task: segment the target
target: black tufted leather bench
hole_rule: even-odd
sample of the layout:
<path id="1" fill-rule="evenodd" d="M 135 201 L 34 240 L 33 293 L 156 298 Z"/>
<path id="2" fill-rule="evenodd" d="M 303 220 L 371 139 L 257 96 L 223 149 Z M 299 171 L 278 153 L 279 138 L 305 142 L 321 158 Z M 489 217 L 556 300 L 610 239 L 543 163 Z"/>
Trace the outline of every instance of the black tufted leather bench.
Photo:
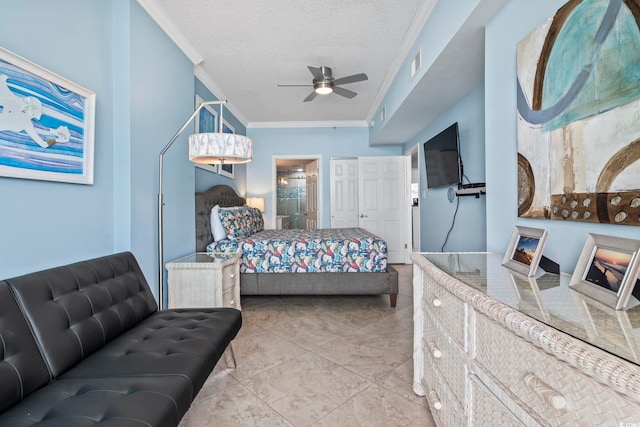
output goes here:
<path id="1" fill-rule="evenodd" d="M 127 252 L 34 273 L 0 282 L 0 427 L 40 426 L 45 427 L 128 426 L 177 426 L 206 379 L 230 342 L 236 335 L 242 324 L 240 311 L 230 308 L 181 309 L 158 311 L 154 298 L 134 256 Z"/>

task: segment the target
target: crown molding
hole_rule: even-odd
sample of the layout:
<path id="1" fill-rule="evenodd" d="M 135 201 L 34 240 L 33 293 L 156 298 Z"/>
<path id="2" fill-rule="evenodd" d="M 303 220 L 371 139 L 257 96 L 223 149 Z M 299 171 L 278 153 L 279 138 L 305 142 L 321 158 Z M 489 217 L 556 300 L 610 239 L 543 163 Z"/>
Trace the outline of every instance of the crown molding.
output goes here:
<path id="1" fill-rule="evenodd" d="M 194 65 L 198 65 L 204 61 L 204 59 L 191 43 L 188 40 L 182 31 L 180 31 L 170 18 L 157 4 L 154 0 L 136 0 L 150 16 L 184 53 Z"/>
<path id="2" fill-rule="evenodd" d="M 342 127 L 367 127 L 368 125 L 366 121 L 362 120 L 355 120 L 351 121 L 299 121 L 277 122 L 252 122 L 248 123 L 247 128 L 322 128 L 329 127 L 333 128 Z"/>
<path id="3" fill-rule="evenodd" d="M 419 9 L 416 13 L 387 74 L 372 104 L 372 107 L 367 116 L 366 121 L 370 123 L 373 119 L 389 90 L 393 82 L 396 78 L 422 30 L 435 5 L 437 0 L 423 0 L 420 5 Z"/>

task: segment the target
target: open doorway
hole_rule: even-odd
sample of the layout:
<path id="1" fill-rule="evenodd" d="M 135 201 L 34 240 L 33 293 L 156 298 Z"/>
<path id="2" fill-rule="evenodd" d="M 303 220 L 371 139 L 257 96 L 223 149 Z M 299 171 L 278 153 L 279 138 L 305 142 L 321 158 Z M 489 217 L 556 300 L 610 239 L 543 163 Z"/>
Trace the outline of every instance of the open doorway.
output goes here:
<path id="1" fill-rule="evenodd" d="M 318 227 L 316 222 L 318 201 L 317 183 L 318 179 L 318 158 L 289 158 L 277 157 L 275 161 L 275 183 L 276 229 L 310 229 Z"/>

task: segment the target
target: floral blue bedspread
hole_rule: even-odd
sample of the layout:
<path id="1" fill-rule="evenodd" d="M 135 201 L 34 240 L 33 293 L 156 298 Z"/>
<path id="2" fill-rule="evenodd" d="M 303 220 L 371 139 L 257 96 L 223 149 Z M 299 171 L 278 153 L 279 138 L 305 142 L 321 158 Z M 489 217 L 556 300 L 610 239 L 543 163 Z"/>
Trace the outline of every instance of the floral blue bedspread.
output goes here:
<path id="1" fill-rule="evenodd" d="M 241 252 L 240 271 L 244 273 L 339 272 L 387 272 L 387 245 L 385 241 L 361 228 L 344 228 L 340 229 L 291 230 L 264 230 L 244 238 L 233 240 L 224 240 L 212 243 L 207 248 L 208 252 Z"/>

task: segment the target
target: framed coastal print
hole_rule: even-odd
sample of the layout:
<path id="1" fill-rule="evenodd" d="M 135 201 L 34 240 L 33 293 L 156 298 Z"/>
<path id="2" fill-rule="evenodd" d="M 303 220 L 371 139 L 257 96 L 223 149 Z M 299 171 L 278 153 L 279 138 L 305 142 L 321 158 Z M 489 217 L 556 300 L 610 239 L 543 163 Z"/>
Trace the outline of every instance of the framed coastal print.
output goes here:
<path id="1" fill-rule="evenodd" d="M 502 265 L 529 276 L 535 275 L 539 263 L 542 256 L 544 246 L 546 242 L 547 234 L 546 230 L 528 227 L 516 226 L 513 231 L 509 245 L 505 253 Z"/>
<path id="2" fill-rule="evenodd" d="M 570 287 L 601 302 L 609 307 L 619 310 L 627 309 L 640 304 L 640 289 L 637 285 L 638 277 L 638 253 L 640 249 L 640 240 L 629 239 L 595 234 L 589 234 L 586 241 L 571 279 Z"/>
<path id="3" fill-rule="evenodd" d="M 5 49 L 0 48 L 0 176 L 93 185 L 95 107 L 95 93 L 41 67 Z"/>
<path id="4" fill-rule="evenodd" d="M 234 179 L 234 164 L 222 164 L 218 166 L 218 173 L 223 176 Z M 223 133 L 230 133 L 235 134 L 235 129 L 227 121 L 223 119 L 222 125 Z"/>
<path id="5" fill-rule="evenodd" d="M 195 121 L 195 133 L 216 132 L 217 114 L 216 110 L 210 105 L 205 105 L 200 111 Z M 216 165 L 194 163 L 196 167 L 210 172 L 217 173 L 218 171 L 218 166 Z M 196 109 L 204 100 L 196 94 L 195 101 Z"/>

